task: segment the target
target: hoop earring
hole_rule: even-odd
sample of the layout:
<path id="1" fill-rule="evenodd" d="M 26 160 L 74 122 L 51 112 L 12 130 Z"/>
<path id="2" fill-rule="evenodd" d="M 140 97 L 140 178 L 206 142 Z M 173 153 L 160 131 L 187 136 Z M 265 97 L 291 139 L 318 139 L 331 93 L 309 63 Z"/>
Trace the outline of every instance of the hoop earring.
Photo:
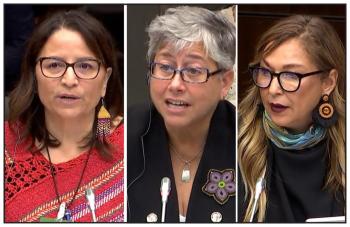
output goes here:
<path id="1" fill-rule="evenodd" d="M 104 137 L 110 134 L 111 120 L 111 116 L 110 114 L 105 107 L 103 98 L 101 98 L 101 102 L 102 102 L 100 109 L 98 113 L 97 120 L 97 130 L 96 135 L 100 141 L 103 141 Z"/>
<path id="2" fill-rule="evenodd" d="M 336 123 L 337 119 L 338 119 L 338 115 L 334 108 L 329 101 L 329 95 L 325 94 L 323 95 L 322 96 L 320 102 L 316 108 L 314 109 L 312 118 L 315 124 L 318 124 L 326 128 L 327 128 L 331 126 Z"/>

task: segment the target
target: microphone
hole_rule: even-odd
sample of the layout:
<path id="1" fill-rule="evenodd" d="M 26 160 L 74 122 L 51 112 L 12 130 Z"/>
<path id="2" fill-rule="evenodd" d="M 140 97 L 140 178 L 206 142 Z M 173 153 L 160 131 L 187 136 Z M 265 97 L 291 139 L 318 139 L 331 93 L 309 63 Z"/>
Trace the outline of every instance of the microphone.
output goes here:
<path id="1" fill-rule="evenodd" d="M 169 178 L 167 177 L 163 177 L 161 181 L 161 185 L 160 190 L 162 202 L 162 211 L 161 222 L 165 222 L 166 205 L 171 188 L 171 182 Z"/>
<path id="2" fill-rule="evenodd" d="M 250 222 L 253 222 L 253 220 L 256 208 L 257 202 L 263 189 L 264 189 L 265 183 L 265 181 L 263 177 L 259 177 L 256 184 L 255 189 L 255 193 L 253 207 L 250 219 Z"/>
<path id="3" fill-rule="evenodd" d="M 96 207 L 95 206 L 95 196 L 91 188 L 87 188 L 86 192 L 85 193 L 86 198 L 88 201 L 90 209 L 92 214 L 93 222 L 97 222 L 95 211 Z"/>

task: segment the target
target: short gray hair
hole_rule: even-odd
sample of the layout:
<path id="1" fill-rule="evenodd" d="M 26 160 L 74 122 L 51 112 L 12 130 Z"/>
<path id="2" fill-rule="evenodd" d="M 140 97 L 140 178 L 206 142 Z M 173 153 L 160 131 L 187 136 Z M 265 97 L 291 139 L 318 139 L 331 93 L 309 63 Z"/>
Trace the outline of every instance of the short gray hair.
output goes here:
<path id="1" fill-rule="evenodd" d="M 164 15 L 156 17 L 150 24 L 147 30 L 149 37 L 149 43 L 147 56 L 149 64 L 153 60 L 158 50 L 166 43 L 171 43 L 177 51 L 189 46 L 195 42 L 203 42 L 204 47 L 207 54 L 210 57 L 217 63 L 219 68 L 228 69 L 232 69 L 235 62 L 236 38 L 235 26 L 220 12 L 213 12 L 204 8 L 184 6 L 167 9 Z"/>

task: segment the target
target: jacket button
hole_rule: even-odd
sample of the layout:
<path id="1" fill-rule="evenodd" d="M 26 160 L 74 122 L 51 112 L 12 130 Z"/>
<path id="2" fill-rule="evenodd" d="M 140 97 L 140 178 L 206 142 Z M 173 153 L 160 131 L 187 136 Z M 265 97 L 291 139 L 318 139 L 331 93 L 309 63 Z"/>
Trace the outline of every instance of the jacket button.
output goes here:
<path id="1" fill-rule="evenodd" d="M 219 212 L 213 212 L 211 215 L 211 221 L 215 223 L 223 221 L 222 220 L 222 214 Z"/>
<path id="2" fill-rule="evenodd" d="M 147 215 L 147 221 L 148 223 L 152 223 L 157 222 L 158 218 L 156 214 L 155 213 L 151 213 Z"/>

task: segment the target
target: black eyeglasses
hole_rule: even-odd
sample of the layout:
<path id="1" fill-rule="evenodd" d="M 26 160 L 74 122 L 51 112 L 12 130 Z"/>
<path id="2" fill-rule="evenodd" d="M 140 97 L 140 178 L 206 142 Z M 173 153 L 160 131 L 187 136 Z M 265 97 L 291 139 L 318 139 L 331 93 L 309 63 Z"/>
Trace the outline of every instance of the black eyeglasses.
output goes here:
<path id="1" fill-rule="evenodd" d="M 68 67 L 72 67 L 75 74 L 78 78 L 83 79 L 87 79 L 87 80 L 96 78 L 98 74 L 100 69 L 101 61 L 100 61 L 96 59 L 83 59 L 73 63 L 68 63 L 62 60 L 62 59 L 51 57 L 42 57 L 37 60 L 37 62 L 40 62 L 40 66 L 42 74 L 46 77 L 51 78 L 58 78 L 63 76 L 68 68 Z"/>
<path id="2" fill-rule="evenodd" d="M 219 69 L 213 72 L 208 72 L 210 71 L 206 68 L 194 67 L 187 67 L 180 69 L 176 69 L 170 65 L 160 63 L 152 62 L 150 65 L 150 74 L 152 78 L 163 80 L 172 80 L 176 74 L 178 72 L 179 72 L 181 77 L 184 82 L 191 83 L 204 83 L 208 81 L 209 77 L 219 73 L 223 71 L 222 69 Z"/>
<path id="3" fill-rule="evenodd" d="M 273 72 L 266 68 L 257 66 L 250 66 L 249 68 L 249 72 L 250 72 L 253 78 L 253 80 L 256 86 L 260 88 L 265 88 L 269 87 L 274 76 L 276 76 L 278 79 L 279 84 L 282 89 L 289 92 L 293 92 L 297 90 L 300 86 L 300 82 L 302 78 L 309 76 L 314 75 L 325 72 L 325 70 L 320 70 L 307 73 L 303 74 L 294 72 L 285 71 L 277 73 Z"/>

